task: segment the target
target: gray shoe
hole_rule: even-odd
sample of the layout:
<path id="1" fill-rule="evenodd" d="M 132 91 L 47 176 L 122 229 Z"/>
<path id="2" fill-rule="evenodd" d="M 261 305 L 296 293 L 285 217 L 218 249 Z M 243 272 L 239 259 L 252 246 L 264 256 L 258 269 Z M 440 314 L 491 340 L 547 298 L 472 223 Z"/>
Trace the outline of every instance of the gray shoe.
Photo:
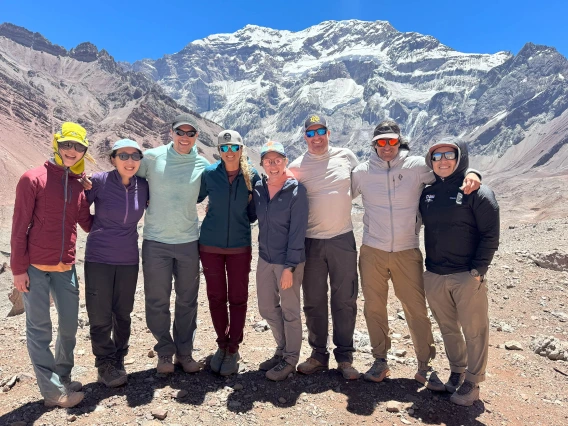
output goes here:
<path id="1" fill-rule="evenodd" d="M 283 357 L 278 355 L 274 355 L 273 357 L 259 364 L 259 370 L 264 371 L 268 371 L 274 368 L 278 365 L 280 364 L 283 359 Z"/>
<path id="2" fill-rule="evenodd" d="M 218 348 L 214 355 L 213 356 L 210 361 L 210 366 L 211 370 L 215 373 L 219 373 L 222 365 L 225 354 L 226 351 L 224 349 Z"/>
<path id="3" fill-rule="evenodd" d="M 266 373 L 266 378 L 273 381 L 282 381 L 286 379 L 289 375 L 291 373 L 295 372 L 296 370 L 295 366 L 292 365 L 282 359 L 280 363 L 268 371 Z"/>
<path id="4" fill-rule="evenodd" d="M 454 392 L 450 398 L 450 401 L 454 403 L 461 406 L 470 406 L 479 399 L 480 389 L 478 385 L 466 380 L 458 389 L 456 392 Z"/>
<path id="5" fill-rule="evenodd" d="M 426 370 L 421 370 L 419 369 L 415 375 L 415 380 L 425 385 L 428 389 L 436 391 L 446 391 L 446 388 L 444 384 L 439 378 L 435 370 L 431 367 Z"/>
<path id="6" fill-rule="evenodd" d="M 110 388 L 113 388 L 121 386 L 127 383 L 128 378 L 125 372 L 117 369 L 111 362 L 107 362 L 98 368 L 98 377 L 97 382 L 101 383 Z"/>
<path id="7" fill-rule="evenodd" d="M 223 359 L 219 374 L 223 376 L 228 376 L 238 372 L 238 368 L 239 366 L 238 361 L 240 360 L 240 356 L 238 352 L 232 354 L 227 351 Z"/>
<path id="8" fill-rule="evenodd" d="M 70 377 L 68 376 L 66 377 L 60 377 L 60 381 L 64 387 L 67 393 L 68 392 L 78 392 L 82 390 L 82 383 L 77 381 L 72 381 Z"/>
<path id="9" fill-rule="evenodd" d="M 386 360 L 382 358 L 376 358 L 372 366 L 364 375 L 364 379 L 368 381 L 378 382 L 382 382 L 386 377 L 390 376 L 390 370 L 388 364 Z"/>
<path id="10" fill-rule="evenodd" d="M 445 383 L 445 387 L 448 392 L 453 393 L 461 386 L 464 381 L 465 377 L 465 373 L 460 373 L 452 372 L 447 382 Z"/>
<path id="11" fill-rule="evenodd" d="M 70 408 L 75 406 L 79 404 L 83 400 L 84 396 L 84 392 L 69 392 L 61 395 L 56 399 L 44 399 L 44 403 L 45 407 L 53 407 Z"/>

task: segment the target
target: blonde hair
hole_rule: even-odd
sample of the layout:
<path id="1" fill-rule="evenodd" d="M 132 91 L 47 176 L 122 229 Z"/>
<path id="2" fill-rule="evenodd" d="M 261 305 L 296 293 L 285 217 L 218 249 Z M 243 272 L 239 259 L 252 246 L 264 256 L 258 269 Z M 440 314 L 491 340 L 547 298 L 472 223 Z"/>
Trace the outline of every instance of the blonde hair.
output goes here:
<path id="1" fill-rule="evenodd" d="M 240 159 L 240 167 L 247 187 L 249 191 L 252 191 L 252 187 L 251 178 L 253 175 L 253 171 L 251 166 L 249 162 L 248 156 L 246 152 L 246 147 L 242 145 L 242 151 Z"/>

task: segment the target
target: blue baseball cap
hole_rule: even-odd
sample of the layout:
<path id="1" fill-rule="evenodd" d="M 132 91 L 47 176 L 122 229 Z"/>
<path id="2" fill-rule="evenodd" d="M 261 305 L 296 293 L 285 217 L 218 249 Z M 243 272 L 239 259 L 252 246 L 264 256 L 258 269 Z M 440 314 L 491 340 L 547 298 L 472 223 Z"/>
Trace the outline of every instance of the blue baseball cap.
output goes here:
<path id="1" fill-rule="evenodd" d="M 269 152 L 275 152 L 285 157 L 287 157 L 284 147 L 281 142 L 272 141 L 268 141 L 262 146 L 260 154 L 261 158 L 262 159 L 264 155 L 268 153 Z"/>
<path id="2" fill-rule="evenodd" d="M 121 148 L 124 148 L 129 147 L 134 148 L 142 152 L 142 150 L 137 142 L 133 140 L 127 139 L 122 139 L 115 142 L 112 147 L 107 153 L 109 155 Z"/>

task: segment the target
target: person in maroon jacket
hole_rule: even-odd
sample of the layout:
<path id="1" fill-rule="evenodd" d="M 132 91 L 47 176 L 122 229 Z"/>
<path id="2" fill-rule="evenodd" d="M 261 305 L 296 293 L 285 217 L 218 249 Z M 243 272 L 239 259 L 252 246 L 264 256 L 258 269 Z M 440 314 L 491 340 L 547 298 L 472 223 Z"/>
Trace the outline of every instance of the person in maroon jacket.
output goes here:
<path id="1" fill-rule="evenodd" d="M 54 135 L 53 143 L 54 157 L 39 167 L 30 170 L 21 177 L 17 186 L 11 238 L 11 265 L 15 287 L 22 292 L 26 316 L 26 331 L 28 352 L 35 371 L 38 385 L 46 406 L 72 407 L 80 403 L 84 396 L 81 383 L 72 381 L 70 376 L 74 363 L 73 351 L 75 347 L 79 304 L 79 286 L 75 269 L 75 258 L 77 231 L 77 222 L 86 232 L 90 231 L 92 220 L 80 180 L 84 171 L 84 160 L 88 146 L 85 129 L 76 123 L 65 122 L 62 126 L 61 132 Z M 52 327 L 50 316 L 50 292 L 53 297 L 58 314 L 58 334 L 55 346 L 55 357 L 51 351 Z"/>

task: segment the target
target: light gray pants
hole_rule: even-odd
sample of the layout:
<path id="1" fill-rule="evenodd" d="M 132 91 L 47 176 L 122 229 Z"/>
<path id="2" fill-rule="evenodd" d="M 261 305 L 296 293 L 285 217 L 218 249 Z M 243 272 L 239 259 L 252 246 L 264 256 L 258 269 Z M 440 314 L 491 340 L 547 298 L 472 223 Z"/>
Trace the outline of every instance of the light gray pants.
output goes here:
<path id="1" fill-rule="evenodd" d="M 267 322 L 271 329 L 277 345 L 275 354 L 282 357 L 288 363 L 294 366 L 298 363 L 299 359 L 302 341 L 301 306 L 300 299 L 301 284 L 304 270 L 304 263 L 299 264 L 293 274 L 293 286 L 285 290 L 280 289 L 280 280 L 284 265 L 270 264 L 259 257 L 258 262 L 256 276 L 258 304 L 260 314 Z"/>
<path id="2" fill-rule="evenodd" d="M 78 323 L 79 291 L 75 267 L 66 272 L 44 272 L 31 265 L 28 269 L 28 274 L 30 281 L 29 292 L 23 294 L 26 317 L 26 331 L 28 352 L 35 371 L 37 382 L 43 397 L 50 399 L 57 399 L 65 390 L 60 378 L 70 377 L 74 362 L 74 350 L 76 342 L 76 335 Z M 52 323 L 50 317 L 50 294 L 51 292 L 58 314 L 58 332 L 55 347 L 55 358 L 49 346 L 52 339 Z"/>
<path id="3" fill-rule="evenodd" d="M 427 271 L 423 273 L 426 296 L 432 312 L 439 326 L 443 337 L 446 354 L 450 363 L 451 372 L 461 373 L 465 372 L 465 379 L 473 383 L 479 383 L 485 380 L 488 355 L 489 330 L 487 284 L 486 279 L 482 282 L 478 281 L 468 272 L 464 272 L 447 275 L 440 275 Z"/>
<path id="4" fill-rule="evenodd" d="M 148 327 L 157 341 L 154 350 L 160 355 L 188 355 L 192 353 L 196 327 L 197 311 L 197 302 L 200 278 L 199 273 L 199 260 L 198 241 L 181 244 L 166 244 L 144 239 L 142 249 L 142 260 L 144 279 L 146 320 Z M 170 307 L 170 299 L 172 287 L 172 276 L 174 280 L 174 286 L 176 294 L 173 328 L 173 339 L 170 333 L 171 318 Z"/>

